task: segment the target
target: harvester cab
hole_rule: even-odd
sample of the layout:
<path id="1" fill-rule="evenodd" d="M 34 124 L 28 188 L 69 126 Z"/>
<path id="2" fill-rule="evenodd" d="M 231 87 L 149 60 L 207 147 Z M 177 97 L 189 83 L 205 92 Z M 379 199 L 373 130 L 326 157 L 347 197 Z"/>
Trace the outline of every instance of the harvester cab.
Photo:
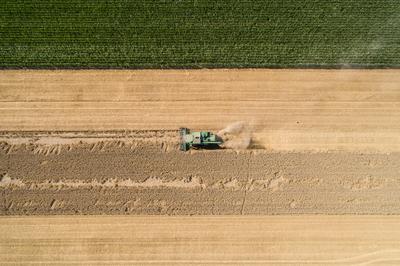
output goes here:
<path id="1" fill-rule="evenodd" d="M 192 132 L 187 128 L 180 128 L 180 150 L 185 151 L 189 150 L 191 148 L 200 149 L 198 148 L 211 149 L 218 149 L 223 142 L 221 138 L 211 132 L 204 131 L 196 132 Z"/>

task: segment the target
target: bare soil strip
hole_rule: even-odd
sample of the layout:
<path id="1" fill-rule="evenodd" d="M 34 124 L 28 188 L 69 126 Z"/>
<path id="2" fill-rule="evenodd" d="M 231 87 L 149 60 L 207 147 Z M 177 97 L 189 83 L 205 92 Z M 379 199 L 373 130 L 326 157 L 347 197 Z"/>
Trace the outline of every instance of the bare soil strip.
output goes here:
<path id="1" fill-rule="evenodd" d="M 331 150 L 392 152 L 400 150 L 400 70 L 180 70 L 118 71 L 22 71 L 0 71 L 0 130 L 75 130 L 175 130 L 181 126 L 198 129 L 220 130 L 230 123 L 242 121 L 249 123 L 252 127 L 255 140 L 266 149 L 289 151 L 327 151 Z"/>
<path id="2" fill-rule="evenodd" d="M 104 216 L 12 217 L 0 217 L 0 260 L 3 265 L 57 264 L 108 265 L 188 265 L 263 265 L 267 264 L 300 265 L 308 264 L 325 265 L 363 265 L 370 264 L 379 265 L 398 264 L 400 260 L 400 218 L 396 216 L 306 216 L 233 216 L 171 217 L 149 216 L 128 217 L 118 216 Z"/>
<path id="3" fill-rule="evenodd" d="M 367 153 L 333 152 L 300 153 L 296 152 L 273 152 L 262 149 L 232 150 L 192 150 L 185 153 L 178 150 L 178 131 L 131 131 L 127 132 L 66 132 L 62 133 L 28 132 L 15 132 L 3 133 L 0 138 L 0 215 L 25 214 L 29 215 L 48 214 L 243 214 L 400 214 L 400 153 L 376 154 Z"/>

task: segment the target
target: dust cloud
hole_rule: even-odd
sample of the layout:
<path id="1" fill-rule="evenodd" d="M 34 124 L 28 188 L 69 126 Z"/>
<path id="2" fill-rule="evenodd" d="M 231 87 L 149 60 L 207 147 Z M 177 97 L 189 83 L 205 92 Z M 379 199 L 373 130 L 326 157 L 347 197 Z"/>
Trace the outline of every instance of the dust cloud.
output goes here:
<path id="1" fill-rule="evenodd" d="M 241 121 L 230 124 L 226 127 L 218 132 L 217 135 L 221 137 L 223 141 L 222 148 L 228 148 L 237 150 L 241 150 L 249 148 L 251 144 L 252 140 L 252 132 L 253 132 L 252 128 L 248 123 Z"/>

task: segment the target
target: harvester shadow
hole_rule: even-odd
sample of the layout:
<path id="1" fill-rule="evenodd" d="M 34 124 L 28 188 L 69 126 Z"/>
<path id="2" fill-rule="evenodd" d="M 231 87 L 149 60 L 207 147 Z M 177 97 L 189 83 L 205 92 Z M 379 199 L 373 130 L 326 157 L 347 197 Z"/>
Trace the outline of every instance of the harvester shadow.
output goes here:
<path id="1" fill-rule="evenodd" d="M 192 149 L 197 150 L 219 150 L 226 149 L 222 147 L 217 144 L 209 144 L 209 145 L 201 147 L 198 147 L 192 146 Z"/>

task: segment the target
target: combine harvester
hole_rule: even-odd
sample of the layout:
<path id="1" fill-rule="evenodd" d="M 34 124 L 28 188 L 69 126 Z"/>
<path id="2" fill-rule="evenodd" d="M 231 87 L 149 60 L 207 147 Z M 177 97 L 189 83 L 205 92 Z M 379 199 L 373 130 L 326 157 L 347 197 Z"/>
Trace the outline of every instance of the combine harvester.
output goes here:
<path id="1" fill-rule="evenodd" d="M 191 148 L 198 149 L 202 148 L 203 149 L 218 149 L 223 142 L 221 138 L 215 134 L 211 132 L 204 131 L 196 132 L 192 132 L 187 128 L 180 128 L 180 150 L 185 151 L 189 150 Z"/>

